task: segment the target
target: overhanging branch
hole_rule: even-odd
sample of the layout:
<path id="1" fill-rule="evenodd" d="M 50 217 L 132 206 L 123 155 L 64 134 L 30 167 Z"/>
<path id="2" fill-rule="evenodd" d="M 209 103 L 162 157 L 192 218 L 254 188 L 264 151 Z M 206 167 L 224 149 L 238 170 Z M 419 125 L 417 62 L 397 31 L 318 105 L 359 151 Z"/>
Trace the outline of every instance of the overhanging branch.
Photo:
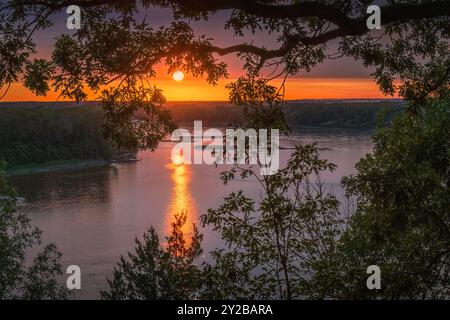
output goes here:
<path id="1" fill-rule="evenodd" d="M 300 44 L 310 46 L 325 44 L 331 40 L 347 36 L 360 36 L 369 32 L 366 26 L 367 14 L 357 17 L 349 17 L 337 7 L 330 4 L 312 2 L 302 2 L 286 5 L 275 5 L 265 4 L 255 0 L 216 0 L 212 1 L 196 0 L 153 0 L 148 4 L 163 7 L 170 7 L 183 13 L 192 12 L 206 14 L 222 10 L 238 10 L 255 17 L 273 19 L 288 19 L 295 20 L 303 18 L 314 17 L 331 23 L 337 27 L 315 36 L 300 36 L 292 35 L 287 38 L 284 45 L 280 48 L 271 50 L 248 44 L 240 44 L 223 48 L 212 46 L 211 51 L 224 55 L 235 53 L 248 53 L 258 55 L 264 60 L 281 57 Z M 418 4 L 394 4 L 381 7 L 382 26 L 384 26 L 397 22 L 402 22 L 447 16 L 450 17 L 450 1 L 436 1 Z M 59 1 L 39 0 L 32 1 L 28 0 L 14 1 L 14 6 L 44 6 L 56 11 L 70 5 L 78 5 L 82 7 L 92 7 L 104 5 L 135 3 L 138 1 L 110 0 L 63 0 Z"/>
<path id="2" fill-rule="evenodd" d="M 305 36 L 293 35 L 289 36 L 284 46 L 278 49 L 267 49 L 248 44 L 239 44 L 223 48 L 212 46 L 212 51 L 216 52 L 220 55 L 225 55 L 233 53 L 251 53 L 259 56 L 264 60 L 281 57 L 300 44 L 307 46 L 311 46 L 323 44 L 335 39 L 347 36 L 362 36 L 370 31 L 366 25 L 367 16 L 357 18 L 347 18 L 347 23 L 341 23 L 346 27 L 339 27 L 325 32 L 315 36 Z M 450 1 L 444 2 L 410 5 L 403 4 L 387 6 L 382 8 L 382 26 L 386 26 L 396 22 L 405 22 L 413 20 L 420 20 L 429 18 L 450 17 Z"/>

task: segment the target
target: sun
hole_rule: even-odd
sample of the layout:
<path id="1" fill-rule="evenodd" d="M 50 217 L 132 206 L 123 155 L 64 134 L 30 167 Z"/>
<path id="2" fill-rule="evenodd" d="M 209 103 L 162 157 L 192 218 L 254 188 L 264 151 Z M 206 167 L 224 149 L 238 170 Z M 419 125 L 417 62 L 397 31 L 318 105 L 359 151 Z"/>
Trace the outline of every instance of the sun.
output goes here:
<path id="1" fill-rule="evenodd" d="M 174 80 L 179 82 L 183 80 L 184 78 L 184 73 L 181 71 L 175 71 L 177 72 L 173 73 L 173 78 Z"/>

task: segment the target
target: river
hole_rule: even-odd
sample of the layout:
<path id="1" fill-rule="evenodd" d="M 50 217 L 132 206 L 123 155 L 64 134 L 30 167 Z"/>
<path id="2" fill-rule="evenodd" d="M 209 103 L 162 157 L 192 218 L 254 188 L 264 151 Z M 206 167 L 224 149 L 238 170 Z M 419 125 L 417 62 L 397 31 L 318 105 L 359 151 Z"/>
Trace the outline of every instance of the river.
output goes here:
<path id="1" fill-rule="evenodd" d="M 82 272 L 82 290 L 76 293 L 75 298 L 88 299 L 99 299 L 99 291 L 107 288 L 106 278 L 111 276 L 114 265 L 122 255 L 133 249 L 135 236 L 140 238 L 151 224 L 163 238 L 169 229 L 174 213 L 184 210 L 188 213 L 188 225 L 196 222 L 200 214 L 205 213 L 208 208 L 214 208 L 220 205 L 222 198 L 232 190 L 242 189 L 249 195 L 257 199 L 259 190 L 255 181 L 244 181 L 238 180 L 225 187 L 219 179 L 219 174 L 227 168 L 221 166 L 217 167 L 206 165 L 175 165 L 171 163 L 171 151 L 174 143 L 165 142 L 155 152 L 143 151 L 138 154 L 139 162 L 85 169 L 58 171 L 15 176 L 11 177 L 11 184 L 17 188 L 19 196 L 27 199 L 20 207 L 43 232 L 44 243 L 53 242 L 63 254 L 62 261 L 64 269 L 69 265 L 79 265 Z M 293 135 L 281 139 L 281 146 L 290 146 L 315 142 L 322 148 L 321 156 L 338 165 L 336 172 L 323 174 L 328 187 L 340 197 L 343 193 L 339 183 L 343 176 L 355 173 L 354 165 L 363 156 L 372 150 L 371 134 L 333 129 L 298 129 Z M 220 237 L 209 229 L 203 230 L 205 259 L 207 259 L 207 252 L 221 245 Z M 282 163 L 288 158 L 291 150 L 280 150 Z"/>

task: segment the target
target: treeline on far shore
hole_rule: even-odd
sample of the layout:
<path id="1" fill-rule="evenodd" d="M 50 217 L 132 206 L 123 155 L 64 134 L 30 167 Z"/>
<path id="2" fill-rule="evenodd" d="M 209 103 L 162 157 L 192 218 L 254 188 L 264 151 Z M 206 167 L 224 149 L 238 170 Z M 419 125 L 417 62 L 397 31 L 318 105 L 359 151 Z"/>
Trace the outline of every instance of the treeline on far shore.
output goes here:
<path id="1" fill-rule="evenodd" d="M 0 105 L 0 161 L 6 162 L 8 168 L 28 164 L 42 163 L 50 161 L 63 160 L 87 160 L 98 159 L 109 160 L 113 155 L 113 149 L 110 143 L 104 139 L 102 134 L 103 114 L 100 108 L 84 105 L 70 108 L 57 106 L 53 108 L 48 106 L 17 106 L 13 107 L 5 105 Z"/>
<path id="2" fill-rule="evenodd" d="M 392 100 L 320 100 L 287 101 L 285 109 L 286 120 L 291 128 L 300 127 L 313 127 L 336 128 L 363 130 L 372 130 L 376 127 L 378 116 L 382 112 L 386 112 L 385 120 L 389 121 L 396 112 L 400 111 L 405 102 L 401 100 L 392 99 Z M 172 111 L 174 118 L 184 125 L 192 125 L 194 120 L 202 120 L 206 125 L 213 126 L 240 126 L 243 122 L 242 107 L 234 106 L 230 105 L 225 102 L 172 102 L 166 106 Z"/>
<path id="3" fill-rule="evenodd" d="M 23 103 L 0 103 L 0 161 L 6 162 L 9 168 L 24 165 L 59 160 L 110 160 L 116 153 L 111 144 L 102 136 L 103 113 L 97 102 L 88 102 L 77 104 L 71 102 L 49 103 L 25 102 Z M 382 111 L 392 114 L 401 109 L 403 102 L 399 100 L 351 100 L 335 101 L 314 100 L 310 101 L 289 101 L 285 109 L 286 118 L 291 128 L 304 127 L 341 128 L 347 129 L 370 130 L 375 128 L 378 114 Z M 226 102 L 171 102 L 166 105 L 181 126 L 191 126 L 195 120 L 202 120 L 205 126 L 213 126 L 222 127 L 239 126 L 243 124 L 243 118 L 242 107 L 230 105 Z"/>

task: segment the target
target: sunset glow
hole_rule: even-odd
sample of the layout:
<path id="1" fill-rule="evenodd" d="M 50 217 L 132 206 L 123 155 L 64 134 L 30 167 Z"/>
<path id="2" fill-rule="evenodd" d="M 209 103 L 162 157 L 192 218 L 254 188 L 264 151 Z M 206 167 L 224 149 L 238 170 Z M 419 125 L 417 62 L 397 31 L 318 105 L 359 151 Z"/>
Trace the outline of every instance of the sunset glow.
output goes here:
<path id="1" fill-rule="evenodd" d="M 187 217 L 187 221 L 182 230 L 185 236 L 185 240 L 189 243 L 189 237 L 193 231 L 193 224 L 197 218 L 197 210 L 195 202 L 191 194 L 189 186 L 191 175 L 190 167 L 184 164 L 181 158 L 179 163 L 168 163 L 167 167 L 172 171 L 171 178 L 173 186 L 172 189 L 172 194 L 166 220 L 166 232 L 170 233 L 171 229 L 171 224 L 174 220 L 175 214 L 186 213 Z"/>
<path id="2" fill-rule="evenodd" d="M 289 100 L 304 99 L 341 99 L 374 98 L 379 99 L 384 98 L 388 98 L 381 93 L 373 79 L 367 78 L 293 78 L 287 80 L 286 87 L 285 98 Z M 197 78 L 184 78 L 182 82 L 174 82 L 173 78 L 167 78 L 157 77 L 154 79 L 150 79 L 150 83 L 158 88 L 162 89 L 164 94 L 168 101 L 227 101 L 229 94 L 225 87 L 226 84 L 236 79 L 221 79 L 216 86 L 208 84 L 205 79 Z M 51 91 L 46 97 L 42 97 L 34 95 L 20 84 L 16 83 L 11 88 L 3 101 L 56 101 L 60 95 Z M 88 100 L 97 100 L 100 93 L 90 92 L 88 96 Z M 277 86 L 281 85 L 281 80 L 276 79 L 272 81 L 272 85 Z M 117 85 L 117 83 L 113 83 L 110 85 Z M 59 99 L 59 101 L 64 101 L 64 99 Z"/>
<path id="3" fill-rule="evenodd" d="M 184 163 L 184 158 L 182 154 L 180 153 L 174 153 L 176 154 L 172 154 L 172 158 L 171 158 L 173 166 L 183 165 Z"/>
<path id="4" fill-rule="evenodd" d="M 184 73 L 181 71 L 176 71 L 173 75 L 173 79 L 178 82 L 182 81 L 184 78 Z"/>

